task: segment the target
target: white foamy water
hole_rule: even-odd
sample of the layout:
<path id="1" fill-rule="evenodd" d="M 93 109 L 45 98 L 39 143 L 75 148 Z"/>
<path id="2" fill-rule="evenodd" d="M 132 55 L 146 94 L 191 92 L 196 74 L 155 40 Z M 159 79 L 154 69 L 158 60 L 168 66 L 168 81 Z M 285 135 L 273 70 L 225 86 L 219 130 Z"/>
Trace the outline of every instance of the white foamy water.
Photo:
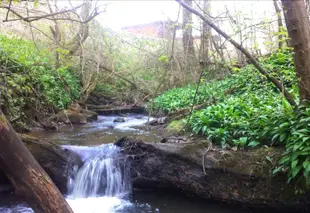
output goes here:
<path id="1" fill-rule="evenodd" d="M 130 202 L 126 200 L 115 197 L 90 197 L 86 198 L 66 199 L 74 212 L 75 213 L 113 213 L 121 211 L 125 209 L 125 208 L 129 208 L 133 206 L 134 205 Z"/>
<path id="2" fill-rule="evenodd" d="M 128 212 L 124 209 L 132 208 L 134 205 L 129 200 L 129 196 L 131 192 L 130 166 L 127 160 L 121 156 L 117 147 L 111 144 L 94 147 L 63 146 L 66 148 L 79 154 L 84 162 L 84 164 L 74 175 L 74 179 L 70 179 L 68 182 L 68 187 L 69 195 L 65 198 L 75 213 L 105 213 Z M 7 208 L 0 208 L 0 213 L 33 213 L 32 209 L 22 204 Z"/>
<path id="3" fill-rule="evenodd" d="M 87 198 L 82 198 L 70 199 L 68 198 L 66 199 L 69 204 L 74 212 L 75 213 L 110 213 L 123 212 L 125 213 L 124 209 L 133 207 L 133 204 L 127 200 L 122 199 L 115 197 L 89 197 Z M 3 213 L 34 213 L 32 209 L 22 204 L 21 204 L 7 208 L 0 208 L 0 212 Z"/>
<path id="4" fill-rule="evenodd" d="M 101 196 L 124 198 L 128 198 L 128 196 L 131 192 L 130 166 L 127 160 L 119 154 L 119 149 L 111 144 L 99 146 L 97 151 L 92 149 L 90 150 L 93 155 L 87 158 L 84 156 L 89 156 L 86 148 L 83 152 L 79 152 L 82 158 L 85 159 L 83 167 L 79 169 L 74 179 L 69 182 L 68 187 L 70 196 L 68 197 L 73 199 L 78 198 L 96 197 Z M 71 149 L 74 151 L 75 146 L 66 148 Z"/>
<path id="5" fill-rule="evenodd" d="M 150 116 L 149 120 L 147 116 L 143 116 L 143 117 L 140 118 L 142 119 L 134 119 L 130 120 L 127 122 L 121 123 L 117 123 L 119 124 L 115 125 L 115 129 L 117 129 L 125 131 L 136 131 L 138 130 L 133 127 L 136 127 L 141 126 L 145 124 L 148 120 L 151 121 L 155 119 L 151 117 Z M 140 130 L 141 133 L 144 133 L 145 131 Z"/>

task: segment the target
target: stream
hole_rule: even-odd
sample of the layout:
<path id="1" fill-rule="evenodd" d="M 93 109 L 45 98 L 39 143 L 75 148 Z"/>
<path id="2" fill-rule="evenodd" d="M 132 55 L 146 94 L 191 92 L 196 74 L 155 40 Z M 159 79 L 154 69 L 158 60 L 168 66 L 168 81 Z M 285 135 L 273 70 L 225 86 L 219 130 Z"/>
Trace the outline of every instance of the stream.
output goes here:
<path id="1" fill-rule="evenodd" d="M 34 136 L 48 139 L 62 145 L 62 147 L 71 150 L 79 155 L 84 162 L 83 166 L 75 171 L 74 178 L 68 181 L 68 195 L 64 195 L 75 213 L 183 213 L 236 213 L 249 212 L 249 210 L 232 208 L 226 207 L 222 205 L 213 203 L 203 200 L 203 201 L 170 192 L 149 190 L 145 191 L 133 189 L 130 177 L 130 165 L 123 155 L 120 153 L 120 149 L 111 143 L 115 141 L 120 137 L 127 136 L 135 137 L 147 142 L 159 141 L 160 137 L 153 131 L 146 131 L 139 127 L 143 126 L 148 120 L 147 116 L 128 114 L 125 117 L 125 122 L 120 123 L 112 122 L 119 116 L 99 116 L 98 120 L 85 125 L 69 126 L 65 126 L 57 131 L 40 131 L 30 133 Z M 0 213 L 31 213 L 33 212 L 24 202 L 10 198 L 0 199 Z"/>

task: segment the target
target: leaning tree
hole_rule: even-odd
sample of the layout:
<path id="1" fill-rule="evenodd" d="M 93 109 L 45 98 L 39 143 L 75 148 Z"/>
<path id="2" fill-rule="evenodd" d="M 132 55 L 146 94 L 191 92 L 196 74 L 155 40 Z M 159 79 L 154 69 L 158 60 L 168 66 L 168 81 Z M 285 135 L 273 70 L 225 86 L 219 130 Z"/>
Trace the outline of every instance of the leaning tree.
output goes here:
<path id="1" fill-rule="evenodd" d="M 24 198 L 33 209 L 37 213 L 73 213 L 73 212 L 61 193 L 50 178 L 35 159 L 18 136 L 0 109 L 0 168 L 6 175 L 14 187 L 16 194 Z"/>

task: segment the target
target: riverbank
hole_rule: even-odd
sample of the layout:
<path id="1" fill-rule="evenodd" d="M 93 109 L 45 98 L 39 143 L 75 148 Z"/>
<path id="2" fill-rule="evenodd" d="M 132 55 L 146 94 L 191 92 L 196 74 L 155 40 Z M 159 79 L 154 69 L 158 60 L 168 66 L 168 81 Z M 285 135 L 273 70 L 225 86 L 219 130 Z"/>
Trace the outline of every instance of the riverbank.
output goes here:
<path id="1" fill-rule="evenodd" d="M 92 151 L 88 158 L 101 149 L 103 143 L 112 143 L 119 139 L 115 144 L 122 148 L 122 156 L 130 162 L 131 177 L 134 188 L 151 191 L 155 190 L 185 194 L 194 198 L 219 202 L 225 205 L 236 205 L 258 209 L 272 209 L 282 212 L 287 212 L 298 209 L 305 211 L 309 208 L 308 197 L 295 195 L 294 185 L 287 184 L 285 175 L 272 176 L 270 172 L 283 152 L 282 148 L 263 147 L 252 150 L 223 150 L 216 146 L 211 146 L 207 140 L 182 136 L 165 137 L 165 140 L 154 132 L 148 132 L 145 123 L 149 120 L 147 116 L 143 117 L 133 114 L 123 123 L 112 122 L 121 116 L 99 116 L 99 120 L 83 125 L 63 126 L 68 128 L 51 131 L 41 131 L 34 134 L 42 139 L 37 139 L 27 136 L 21 136 L 24 142 L 28 146 L 32 153 L 62 191 L 66 192 L 67 182 L 71 177 L 69 171 L 75 170 L 83 165 L 76 167 L 77 159 L 68 156 L 77 153 L 87 153 L 87 146 L 91 146 Z M 130 134 L 135 138 L 121 138 Z M 114 124 L 114 130 L 107 127 Z M 47 142 L 45 138 L 48 138 L 54 142 Z M 55 141 L 60 145 L 54 145 Z"/>

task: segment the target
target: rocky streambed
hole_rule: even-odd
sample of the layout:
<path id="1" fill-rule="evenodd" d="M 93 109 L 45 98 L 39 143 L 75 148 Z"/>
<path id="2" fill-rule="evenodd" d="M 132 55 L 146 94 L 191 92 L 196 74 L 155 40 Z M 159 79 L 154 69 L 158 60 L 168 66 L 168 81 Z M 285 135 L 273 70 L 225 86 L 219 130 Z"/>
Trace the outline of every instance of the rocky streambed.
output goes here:
<path id="1" fill-rule="evenodd" d="M 249 151 L 222 150 L 212 146 L 206 141 L 201 140 L 197 141 L 183 140 L 179 143 L 174 140 L 163 140 L 155 132 L 138 129 L 150 119 L 146 116 L 128 114 L 124 118 L 126 122 L 113 122 L 121 116 L 99 116 L 98 120 L 85 125 L 67 126 L 57 131 L 39 132 L 33 132 L 32 136 L 26 135 L 19 135 L 38 161 L 51 177 L 55 183 L 64 194 L 68 194 L 68 182 L 75 179 L 75 174 L 85 165 L 85 160 L 101 152 L 88 151 L 90 146 L 91 150 L 101 150 L 102 144 L 115 142 L 113 146 L 118 148 L 120 153 L 128 168 L 130 164 L 130 176 L 133 187 L 140 192 L 131 191 L 132 196 L 127 199 L 131 204 L 135 203 L 135 208 L 128 210 L 116 211 L 114 207 L 103 212 L 145 212 L 165 212 L 169 213 L 178 212 L 205 212 L 209 206 L 215 207 L 210 200 L 222 203 L 222 205 L 218 205 L 214 212 L 250 212 L 250 210 L 233 209 L 227 210 L 223 204 L 239 204 L 243 206 L 268 209 L 274 209 L 289 212 L 300 210 L 306 211 L 309 207 L 309 195 L 299 196 L 295 194 L 294 186 L 286 183 L 286 179 L 284 175 L 271 176 L 270 172 L 281 155 L 283 150 L 265 147 Z M 195 204 L 182 208 L 182 204 L 174 204 L 173 198 L 162 199 L 162 203 L 158 203 L 151 207 L 146 207 L 148 203 L 154 203 L 154 198 L 158 190 L 165 193 L 159 197 L 163 198 L 171 191 L 190 196 L 192 198 L 182 197 L 184 204 L 190 199 L 199 200 L 202 205 Z M 4 175 L 0 173 L 0 182 L 8 184 Z M 140 201 L 151 194 L 153 198 L 147 201 Z M 73 144 L 73 148 L 69 148 L 63 144 Z M 115 175 L 114 170 L 108 175 Z M 142 190 L 145 196 L 140 196 Z M 104 182 L 102 187 L 108 183 Z M 104 193 L 99 195 L 105 197 Z M 118 198 L 115 194 L 111 196 Z M 139 208 L 145 204 L 143 209 Z M 156 205 L 162 207 L 157 209 Z M 0 207 L 0 212 L 4 212 Z M 157 196 L 156 200 L 160 200 Z"/>

